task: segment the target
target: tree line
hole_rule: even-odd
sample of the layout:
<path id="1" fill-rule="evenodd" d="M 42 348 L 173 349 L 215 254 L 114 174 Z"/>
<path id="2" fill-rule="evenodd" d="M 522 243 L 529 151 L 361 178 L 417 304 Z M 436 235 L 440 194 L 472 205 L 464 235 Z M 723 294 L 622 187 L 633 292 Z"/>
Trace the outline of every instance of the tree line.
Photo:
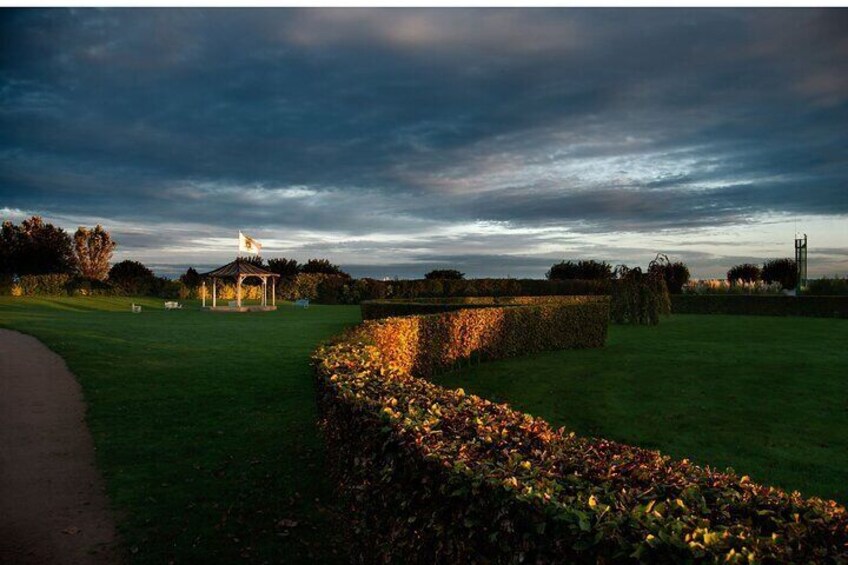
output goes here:
<path id="1" fill-rule="evenodd" d="M 79 276 L 88 280 L 103 281 L 108 277 L 110 261 L 114 250 L 117 246 L 107 231 L 100 225 L 90 228 L 80 226 L 72 236 L 62 229 L 44 221 L 40 216 L 33 216 L 16 225 L 10 221 L 4 221 L 0 230 L 0 274 L 10 278 L 31 275 L 64 274 Z"/>

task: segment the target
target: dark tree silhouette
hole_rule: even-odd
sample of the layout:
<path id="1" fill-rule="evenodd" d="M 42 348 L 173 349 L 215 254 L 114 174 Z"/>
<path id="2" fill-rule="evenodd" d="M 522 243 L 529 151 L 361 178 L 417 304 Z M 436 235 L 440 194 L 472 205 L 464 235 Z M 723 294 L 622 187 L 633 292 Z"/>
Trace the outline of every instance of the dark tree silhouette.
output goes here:
<path id="1" fill-rule="evenodd" d="M 751 283 L 759 281 L 761 277 L 761 270 L 759 266 L 746 263 L 733 266 L 727 273 L 727 279 L 730 283 L 734 283 L 738 281 L 745 283 Z"/>
<path id="2" fill-rule="evenodd" d="M 187 287 L 193 289 L 199 287 L 201 284 L 201 278 L 198 272 L 194 268 L 190 267 L 185 271 L 187 272 L 180 276 L 179 280 Z"/>
<path id="3" fill-rule="evenodd" d="M 790 290 L 796 288 L 798 280 L 797 266 L 795 260 L 788 258 L 776 259 L 766 261 L 763 266 L 761 274 L 763 281 L 769 284 L 776 283 L 780 283 L 783 289 Z"/>
<path id="4" fill-rule="evenodd" d="M 298 263 L 295 259 L 275 258 L 268 260 L 268 269 L 284 278 L 294 278 L 300 271 L 300 267 Z"/>
<path id="5" fill-rule="evenodd" d="M 320 274 L 337 275 L 350 278 L 350 275 L 342 270 L 339 266 L 332 264 L 328 259 L 310 259 L 301 267 L 300 272 L 310 274 Z"/>
<path id="6" fill-rule="evenodd" d="M 573 279 L 590 280 L 604 280 L 612 278 L 612 266 L 605 262 L 600 262 L 593 260 L 580 260 L 576 262 L 572 261 L 564 261 L 553 265 L 546 274 L 546 278 L 553 280 L 569 280 Z"/>
<path id="7" fill-rule="evenodd" d="M 648 273 L 660 276 L 664 279 L 669 293 L 674 294 L 680 294 L 684 285 L 688 283 L 690 276 L 689 268 L 681 261 L 671 262 L 665 254 L 658 254 L 654 261 L 649 265 Z"/>
<path id="8" fill-rule="evenodd" d="M 437 269 L 429 272 L 424 275 L 424 278 L 430 280 L 462 280 L 465 278 L 465 274 L 457 270 L 451 269 Z"/>
<path id="9" fill-rule="evenodd" d="M 4 222 L 0 234 L 2 251 L 0 251 L 0 267 L 6 275 L 33 275 L 57 273 L 72 273 L 76 270 L 70 236 L 62 229 L 45 222 L 38 215 L 25 220 L 18 226 L 9 221 Z"/>

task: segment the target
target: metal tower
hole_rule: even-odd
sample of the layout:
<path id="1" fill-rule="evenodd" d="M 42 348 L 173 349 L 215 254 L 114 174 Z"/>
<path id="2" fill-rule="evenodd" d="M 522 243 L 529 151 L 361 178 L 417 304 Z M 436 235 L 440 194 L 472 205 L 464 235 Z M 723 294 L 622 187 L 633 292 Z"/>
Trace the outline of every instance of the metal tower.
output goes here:
<path id="1" fill-rule="evenodd" d="M 804 290 L 807 286 L 807 234 L 803 234 L 803 239 L 796 234 L 795 239 L 795 259 L 798 278 L 798 290 Z"/>

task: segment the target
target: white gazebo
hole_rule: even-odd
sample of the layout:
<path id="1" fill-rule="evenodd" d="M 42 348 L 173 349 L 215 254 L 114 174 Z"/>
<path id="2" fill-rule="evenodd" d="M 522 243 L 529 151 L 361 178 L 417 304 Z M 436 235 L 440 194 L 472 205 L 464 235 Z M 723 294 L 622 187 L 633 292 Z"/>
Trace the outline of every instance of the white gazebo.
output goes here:
<path id="1" fill-rule="evenodd" d="M 212 288 L 212 304 L 209 310 L 219 312 L 276 311 L 275 294 L 275 284 L 280 275 L 257 266 L 241 258 L 237 258 L 236 260 L 207 273 L 202 274 L 203 279 L 202 286 L 202 305 L 206 309 L 206 280 L 211 278 Z M 262 283 L 262 297 L 261 304 L 245 306 L 242 303 L 242 285 L 243 281 L 252 277 L 260 279 Z M 236 282 L 237 293 L 235 305 L 217 306 L 217 279 L 230 279 Z M 268 279 L 271 279 L 271 302 L 268 304 Z"/>

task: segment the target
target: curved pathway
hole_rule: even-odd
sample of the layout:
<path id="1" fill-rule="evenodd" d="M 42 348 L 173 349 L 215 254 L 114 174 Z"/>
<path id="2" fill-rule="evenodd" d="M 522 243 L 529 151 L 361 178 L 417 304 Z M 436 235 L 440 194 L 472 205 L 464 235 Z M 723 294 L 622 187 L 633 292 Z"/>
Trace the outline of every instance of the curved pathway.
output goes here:
<path id="1" fill-rule="evenodd" d="M 101 477 L 94 464 L 94 446 L 85 421 L 85 406 L 80 387 L 62 359 L 33 337 L 0 328 L 0 563 L 33 564 L 109 564 L 117 561 L 115 528 Z"/>

